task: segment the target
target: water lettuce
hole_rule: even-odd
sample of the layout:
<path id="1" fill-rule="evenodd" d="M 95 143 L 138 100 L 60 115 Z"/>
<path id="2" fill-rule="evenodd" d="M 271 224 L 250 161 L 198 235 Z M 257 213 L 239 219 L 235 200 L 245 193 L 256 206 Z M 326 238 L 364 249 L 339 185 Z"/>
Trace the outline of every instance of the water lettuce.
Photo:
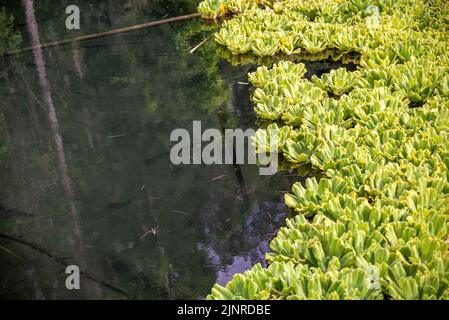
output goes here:
<path id="1" fill-rule="evenodd" d="M 277 123 L 257 131 L 255 144 L 257 152 L 277 152 L 294 167 L 309 167 L 320 174 L 292 185 L 292 192 L 285 195 L 285 204 L 297 214 L 289 219 L 270 244 L 271 252 L 267 254 L 268 268 L 257 265 L 242 274 L 237 275 L 225 286 L 215 285 L 208 299 L 449 299 L 449 50 L 449 4 L 442 0 L 306 0 L 248 1 L 253 3 L 240 10 L 228 8 L 212 15 L 222 15 L 227 9 L 234 17 L 224 22 L 216 37 L 221 46 L 228 49 L 230 60 L 242 63 L 241 53 L 252 54 L 258 62 L 271 61 L 248 76 L 250 81 L 256 88 L 253 95 L 257 117 Z M 341 68 L 307 80 L 305 64 L 291 62 L 299 59 L 322 60 L 329 58 L 358 63 L 358 71 L 351 71 Z"/>

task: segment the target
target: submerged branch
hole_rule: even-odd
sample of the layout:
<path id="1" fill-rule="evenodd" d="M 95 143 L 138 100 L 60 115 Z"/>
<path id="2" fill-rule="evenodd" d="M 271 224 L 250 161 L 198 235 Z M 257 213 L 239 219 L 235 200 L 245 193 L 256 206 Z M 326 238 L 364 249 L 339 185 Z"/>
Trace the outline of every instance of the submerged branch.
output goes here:
<path id="1" fill-rule="evenodd" d="M 44 44 L 39 45 L 16 50 L 2 54 L 0 56 L 1 57 L 9 56 L 25 52 L 31 51 L 38 48 L 42 49 L 47 48 L 69 44 L 93 39 L 96 39 L 113 35 L 142 29 L 155 26 L 196 18 L 202 15 L 199 13 L 195 13 L 186 15 L 154 21 L 123 28 L 116 29 L 98 33 L 86 35 L 64 40 L 51 42 Z"/>
<path id="2" fill-rule="evenodd" d="M 65 267 L 69 266 L 69 263 L 66 262 L 67 258 L 62 258 L 57 256 L 45 249 L 32 242 L 25 240 L 18 236 L 9 235 L 9 234 L 0 233 L 0 238 L 15 242 L 26 246 L 32 249 L 37 251 L 42 254 Z M 113 291 L 127 298 L 130 298 L 130 295 L 124 290 L 114 285 L 104 281 L 96 278 L 90 274 L 85 270 L 80 270 L 80 274 L 89 279 L 108 288 Z"/>

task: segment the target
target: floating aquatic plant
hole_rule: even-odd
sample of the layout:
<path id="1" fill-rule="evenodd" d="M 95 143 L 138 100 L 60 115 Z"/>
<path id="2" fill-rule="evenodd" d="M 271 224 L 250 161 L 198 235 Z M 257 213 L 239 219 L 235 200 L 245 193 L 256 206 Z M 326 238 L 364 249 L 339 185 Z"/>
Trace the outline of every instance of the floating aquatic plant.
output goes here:
<path id="1" fill-rule="evenodd" d="M 359 76 L 359 72 L 349 72 L 344 68 L 340 68 L 336 70 L 331 70 L 330 73 L 325 74 L 320 78 L 314 75 L 312 78 L 312 80 L 318 87 L 331 93 L 336 96 L 339 96 L 352 90 L 355 86 Z"/>
<path id="2" fill-rule="evenodd" d="M 239 63 L 243 61 L 238 54 L 255 55 L 261 64 L 266 58 L 319 60 L 332 59 L 356 62 L 359 70 L 351 72 L 341 68 L 306 81 L 304 64 L 282 61 L 260 67 L 248 77 L 256 89 L 253 95 L 257 117 L 277 122 L 257 131 L 255 142 L 257 152 L 277 152 L 294 167 L 307 166 L 318 172 L 318 176 L 293 185 L 292 192 L 285 195 L 285 203 L 296 213 L 277 234 L 270 244 L 272 251 L 267 256 L 268 268 L 256 266 L 242 274 L 237 275 L 224 287 L 215 284 L 208 299 L 449 299 L 449 122 L 449 38 L 448 34 L 449 6 L 445 0 L 284 0 L 265 2 L 254 1 L 229 20 L 225 21 L 217 35 L 217 41 L 230 52 L 228 58 Z"/>
<path id="3" fill-rule="evenodd" d="M 240 14 L 249 9 L 257 6 L 258 5 L 270 5 L 274 0 L 203 0 L 199 5 L 198 10 L 204 18 L 209 19 L 215 19 L 223 17 L 227 15 Z"/>

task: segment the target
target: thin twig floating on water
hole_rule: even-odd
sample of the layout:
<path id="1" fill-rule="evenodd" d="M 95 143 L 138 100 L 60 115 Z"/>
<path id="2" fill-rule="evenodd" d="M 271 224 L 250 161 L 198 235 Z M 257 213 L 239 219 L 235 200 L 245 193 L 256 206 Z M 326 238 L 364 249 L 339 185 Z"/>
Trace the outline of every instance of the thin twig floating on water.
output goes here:
<path id="1" fill-rule="evenodd" d="M 189 214 L 185 212 L 177 210 L 172 210 L 172 212 L 177 213 L 183 214 L 188 216 Z"/>
<path id="2" fill-rule="evenodd" d="M 155 227 L 154 227 L 145 232 L 139 239 L 142 240 L 149 234 L 152 234 L 154 236 L 158 235 L 159 231 L 159 227 L 157 226 Z"/>
<path id="3" fill-rule="evenodd" d="M 116 138 L 126 136 L 126 133 L 117 135 L 108 136 L 105 138 L 111 139 L 112 138 Z"/>
<path id="4" fill-rule="evenodd" d="M 211 181 L 215 181 L 223 178 L 227 176 L 225 175 L 221 175 L 216 177 L 212 179 L 211 180 Z"/>
<path id="5" fill-rule="evenodd" d="M 86 35 L 64 40 L 60 41 L 56 41 L 48 43 L 16 50 L 2 54 L 0 56 L 1 57 L 13 55 L 24 52 L 31 51 L 38 48 L 44 49 L 46 48 L 64 45 L 76 42 L 80 42 L 88 40 L 101 38 L 109 36 L 128 32 L 165 24 L 196 18 L 202 15 L 199 13 L 194 13 L 192 14 L 186 15 L 154 21 L 145 23 L 123 28 L 116 29 L 98 33 Z"/>
<path id="6" fill-rule="evenodd" d="M 7 248 L 1 245 L 0 244 L 0 249 L 5 251 L 6 252 L 10 254 L 19 260 L 22 260 L 22 258 Z"/>
<path id="7" fill-rule="evenodd" d="M 0 238 L 12 241 L 24 245 L 41 253 L 50 258 L 56 262 L 66 267 L 70 265 L 66 262 L 67 258 L 62 258 L 58 257 L 47 250 L 42 248 L 36 244 L 16 236 L 0 233 Z M 130 295 L 124 290 L 114 285 L 104 281 L 96 278 L 91 275 L 86 271 L 80 270 L 80 274 L 91 280 L 100 284 L 126 297 L 126 298 L 130 298 Z"/>
<path id="8" fill-rule="evenodd" d="M 191 55 L 192 54 L 202 45 L 209 39 L 210 39 L 211 36 L 209 36 L 202 41 L 196 46 L 190 50 Z"/>

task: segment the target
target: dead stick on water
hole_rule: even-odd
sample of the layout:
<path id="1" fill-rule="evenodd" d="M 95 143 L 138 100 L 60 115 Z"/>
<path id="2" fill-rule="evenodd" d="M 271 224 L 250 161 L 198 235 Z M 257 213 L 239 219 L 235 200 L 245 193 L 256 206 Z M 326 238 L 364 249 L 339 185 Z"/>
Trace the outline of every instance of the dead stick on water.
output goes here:
<path id="1" fill-rule="evenodd" d="M 66 259 L 62 258 L 56 256 L 50 252 L 40 247 L 36 244 L 28 241 L 19 237 L 6 234 L 0 233 L 0 238 L 1 238 L 22 244 L 41 253 L 50 258 L 56 262 L 66 267 L 70 265 L 66 261 Z M 128 298 L 130 297 L 128 293 L 124 290 L 112 284 L 106 282 L 102 280 L 97 279 L 91 275 L 86 271 L 80 270 L 80 274 L 91 280 L 100 284 Z"/>
<path id="2" fill-rule="evenodd" d="M 155 26 L 176 22 L 190 19 L 202 16 L 199 12 L 187 15 L 181 16 L 159 20 L 145 23 L 128 27 L 92 34 L 76 37 L 75 38 L 52 42 L 40 45 L 16 50 L 2 54 L 0 57 L 13 55 L 24 52 L 31 51 L 38 48 L 43 48 L 41 49 L 57 46 L 94 39 L 105 37 L 113 35 L 142 29 Z"/>
<path id="3" fill-rule="evenodd" d="M 202 45 L 209 39 L 210 39 L 211 36 L 210 36 L 206 38 L 192 49 L 190 51 L 191 55 L 192 54 Z"/>

